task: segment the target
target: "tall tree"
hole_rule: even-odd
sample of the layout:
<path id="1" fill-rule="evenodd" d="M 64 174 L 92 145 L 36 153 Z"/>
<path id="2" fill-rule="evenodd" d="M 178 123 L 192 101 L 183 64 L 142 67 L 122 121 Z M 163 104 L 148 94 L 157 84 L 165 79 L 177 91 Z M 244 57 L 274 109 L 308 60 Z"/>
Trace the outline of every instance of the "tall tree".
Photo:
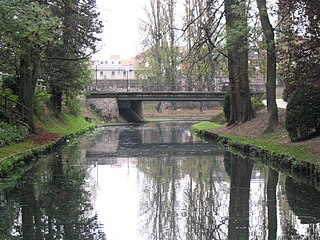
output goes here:
<path id="1" fill-rule="evenodd" d="M 60 43 L 51 47 L 47 52 L 48 59 L 45 70 L 43 74 L 48 82 L 51 94 L 51 103 L 54 111 L 59 114 L 61 111 L 63 96 L 70 97 L 76 96 L 82 90 L 89 79 L 84 79 L 83 77 L 87 67 L 88 67 L 87 61 L 96 51 L 96 43 L 100 40 L 96 35 L 101 32 L 102 26 L 96 7 L 96 0 L 90 0 L 81 1 L 73 0 L 62 0 L 49 3 L 52 11 L 61 21 L 63 30 Z"/>
<path id="2" fill-rule="evenodd" d="M 223 25 L 220 24 L 223 17 L 222 10 L 222 4 L 215 0 L 210 2 L 203 0 L 185 0 L 185 11 L 183 33 L 186 46 L 185 57 L 184 55 L 182 66 L 183 74 L 186 80 L 186 84 L 188 85 L 188 90 L 196 89 L 199 90 L 211 90 L 215 88 L 215 84 L 220 80 L 221 67 L 219 61 L 223 62 L 221 56 L 221 54 L 218 49 L 221 44 L 223 37 L 222 38 Z M 203 110 L 204 104 L 200 103 L 200 110 Z"/>
<path id="3" fill-rule="evenodd" d="M 166 39 L 167 46 L 165 52 L 166 52 L 165 61 L 165 77 L 166 81 L 169 85 L 170 90 L 173 91 L 177 90 L 177 79 L 178 69 L 177 71 L 178 64 L 178 60 L 179 52 L 176 41 L 175 24 L 176 19 L 175 14 L 176 5 L 175 0 L 166 0 L 165 3 L 165 8 L 166 10 L 164 11 L 165 15 L 166 22 L 168 23 L 167 29 L 168 33 L 167 40 Z M 172 109 L 175 109 L 175 103 L 174 101 L 170 104 L 172 105 Z"/>
<path id="4" fill-rule="evenodd" d="M 278 110 L 276 102 L 276 46 L 274 36 L 274 30 L 270 22 L 269 16 L 267 11 L 266 0 L 256 0 L 259 11 L 259 14 L 263 32 L 266 44 L 267 52 L 267 82 L 266 86 L 267 92 L 266 90 L 267 96 L 267 109 L 269 113 L 269 119 L 267 128 L 265 132 L 272 132 L 279 122 L 278 114 Z"/>
<path id="5" fill-rule="evenodd" d="M 228 66 L 230 87 L 229 91 L 230 95 L 230 117 L 228 125 L 234 124 L 251 120 L 254 116 L 254 112 L 252 106 L 249 84 L 248 73 L 248 41 L 247 4 L 247 0 L 225 0 L 225 12 L 227 36 Z"/>
<path id="6" fill-rule="evenodd" d="M 169 86 L 170 90 L 175 90 L 177 85 L 177 81 L 179 50 L 177 43 L 175 26 L 176 18 L 176 2 L 172 0 L 159 1 L 161 0 L 150 0 L 145 8 L 146 19 L 140 23 L 140 29 L 142 37 L 142 43 L 143 53 L 140 57 L 140 63 L 138 72 L 139 78 L 147 79 L 148 83 L 152 83 L 152 85 L 156 85 L 157 89 L 160 90 L 164 87 Z M 161 102 L 158 102 L 157 111 L 161 111 Z"/>
<path id="7" fill-rule="evenodd" d="M 1 50 L 8 58 L 4 61 L 10 61 L 9 63 L 15 66 L 15 72 L 5 72 L 9 74 L 17 75 L 19 80 L 19 101 L 26 106 L 29 110 L 27 114 L 28 123 L 32 131 L 34 131 L 33 108 L 34 105 L 33 100 L 34 93 L 39 74 L 39 70 L 44 52 L 48 45 L 55 42 L 54 37 L 57 33 L 59 26 L 59 22 L 44 5 L 40 5 L 38 1 L 25 0 L 15 1 L 0 0 L 0 12 L 2 21 L 0 25 L 1 39 Z"/>

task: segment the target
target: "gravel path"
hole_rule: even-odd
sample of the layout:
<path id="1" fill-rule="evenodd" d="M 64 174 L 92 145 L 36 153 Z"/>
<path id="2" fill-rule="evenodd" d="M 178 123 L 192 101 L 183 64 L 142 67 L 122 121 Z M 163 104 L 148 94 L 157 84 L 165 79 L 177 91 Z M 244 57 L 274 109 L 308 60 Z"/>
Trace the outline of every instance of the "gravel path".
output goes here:
<path id="1" fill-rule="evenodd" d="M 282 99 L 276 99 L 277 104 L 278 108 L 282 109 L 286 109 L 287 103 L 288 102 L 286 102 Z M 266 100 L 263 100 L 263 102 L 266 106 L 267 104 Z"/>

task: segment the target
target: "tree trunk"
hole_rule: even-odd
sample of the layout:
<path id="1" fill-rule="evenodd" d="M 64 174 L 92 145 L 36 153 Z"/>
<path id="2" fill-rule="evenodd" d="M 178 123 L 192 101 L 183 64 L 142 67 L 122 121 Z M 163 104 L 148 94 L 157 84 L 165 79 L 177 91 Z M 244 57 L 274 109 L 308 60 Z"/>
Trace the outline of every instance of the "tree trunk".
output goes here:
<path id="1" fill-rule="evenodd" d="M 278 114 L 278 110 L 276 102 L 276 50 L 274 36 L 274 30 L 271 24 L 268 16 L 266 4 L 266 0 L 257 0 L 257 7 L 258 5 L 260 19 L 267 47 L 267 82 L 266 86 L 267 100 L 267 109 L 269 114 L 269 118 L 268 125 L 265 132 L 272 132 L 278 124 L 279 122 Z"/>
<path id="2" fill-rule="evenodd" d="M 278 175 L 280 175 L 276 171 L 269 168 L 268 171 L 267 193 L 267 198 L 268 218 L 268 239 L 272 240 L 277 238 L 277 191 Z"/>
<path id="3" fill-rule="evenodd" d="M 228 153 L 225 157 L 225 166 L 227 165 L 229 169 L 227 171 L 230 177 L 230 189 L 229 212 L 228 239 L 249 239 L 249 220 L 250 198 L 250 184 L 253 165 L 251 162 L 246 159 L 240 159 Z"/>
<path id="4" fill-rule="evenodd" d="M 33 134 L 35 132 L 34 119 L 34 94 L 37 80 L 40 61 L 39 52 L 39 47 L 32 48 L 26 43 L 22 47 L 25 51 L 20 58 L 20 81 L 19 86 L 20 84 L 20 89 L 19 95 L 21 103 L 27 107 L 28 111 L 27 117 L 30 130 Z"/>
<path id="5" fill-rule="evenodd" d="M 251 120 L 254 116 L 254 112 L 252 107 L 250 90 L 249 86 L 248 69 L 248 30 L 246 9 L 245 5 L 247 1 L 243 0 L 239 1 L 235 0 L 225 0 L 225 10 L 227 30 L 228 60 L 229 79 L 230 85 L 229 94 L 230 92 L 230 117 L 228 125 L 231 125 Z"/>
<path id="6" fill-rule="evenodd" d="M 62 92 L 60 88 L 58 87 L 52 87 L 51 92 L 51 96 L 50 100 L 52 108 L 57 117 L 58 116 L 62 113 Z"/>

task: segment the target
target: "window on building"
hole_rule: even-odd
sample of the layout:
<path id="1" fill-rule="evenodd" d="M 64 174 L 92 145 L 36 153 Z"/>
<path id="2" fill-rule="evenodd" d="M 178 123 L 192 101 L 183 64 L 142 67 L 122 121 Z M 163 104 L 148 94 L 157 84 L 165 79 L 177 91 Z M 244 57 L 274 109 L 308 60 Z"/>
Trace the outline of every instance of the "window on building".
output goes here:
<path id="1" fill-rule="evenodd" d="M 121 61 L 117 62 L 120 64 L 121 64 Z"/>
<path id="2" fill-rule="evenodd" d="M 108 61 L 105 61 L 105 64 L 108 64 Z"/>
<path id="3" fill-rule="evenodd" d="M 112 61 L 112 64 L 114 64 L 114 61 Z"/>
<path id="4" fill-rule="evenodd" d="M 103 61 L 100 61 L 100 64 L 103 64 Z"/>
<path id="5" fill-rule="evenodd" d="M 112 76 L 115 76 L 115 71 L 112 71 Z"/>
<path id="6" fill-rule="evenodd" d="M 127 73 L 127 71 L 123 71 L 123 72 L 124 77 Z"/>
<path id="7" fill-rule="evenodd" d="M 100 76 L 103 76 L 103 71 L 100 71 Z"/>

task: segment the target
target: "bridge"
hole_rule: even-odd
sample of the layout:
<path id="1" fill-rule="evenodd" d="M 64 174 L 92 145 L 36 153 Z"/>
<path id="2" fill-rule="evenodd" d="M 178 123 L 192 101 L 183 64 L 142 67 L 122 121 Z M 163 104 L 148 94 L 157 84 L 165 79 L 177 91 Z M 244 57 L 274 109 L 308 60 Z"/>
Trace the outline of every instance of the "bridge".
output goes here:
<path id="1" fill-rule="evenodd" d="M 223 102 L 228 90 L 228 86 L 226 83 L 212 84 L 207 87 L 194 85 L 177 83 L 177 84 L 173 86 L 169 84 L 145 82 L 125 79 L 123 80 L 111 80 L 91 86 L 87 87 L 87 98 L 101 99 L 106 98 L 113 98 L 117 100 L 120 115 L 130 122 L 143 122 L 143 117 L 142 102 L 145 101 L 216 101 Z M 251 94 L 263 94 L 265 86 L 260 84 L 253 84 L 250 86 Z"/>
<path id="2" fill-rule="evenodd" d="M 90 92 L 88 98 L 115 98 L 119 101 L 223 101 L 226 94 L 226 92 L 179 92 L 175 91 L 169 92 L 157 92 L 153 91 L 147 92 L 132 91 L 128 92 Z"/>

